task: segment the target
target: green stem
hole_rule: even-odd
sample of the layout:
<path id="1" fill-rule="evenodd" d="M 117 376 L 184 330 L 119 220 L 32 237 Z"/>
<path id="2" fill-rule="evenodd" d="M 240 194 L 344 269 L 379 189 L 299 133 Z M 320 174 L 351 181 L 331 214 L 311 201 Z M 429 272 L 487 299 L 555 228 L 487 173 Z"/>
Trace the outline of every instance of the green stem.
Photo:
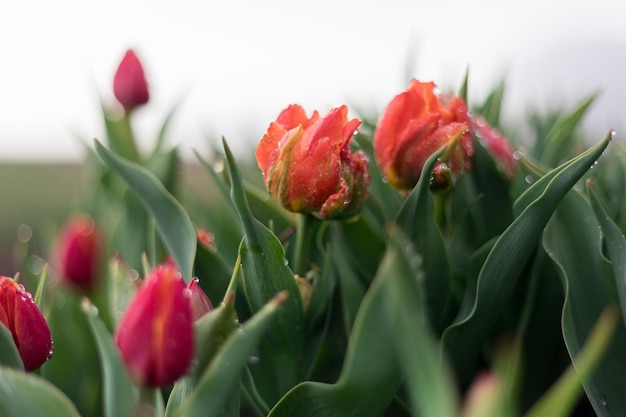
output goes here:
<path id="1" fill-rule="evenodd" d="M 304 276 L 307 270 L 310 251 L 311 241 L 310 237 L 311 231 L 315 218 L 310 215 L 299 215 L 297 224 L 296 237 L 296 244 L 293 271 L 300 276 Z"/>

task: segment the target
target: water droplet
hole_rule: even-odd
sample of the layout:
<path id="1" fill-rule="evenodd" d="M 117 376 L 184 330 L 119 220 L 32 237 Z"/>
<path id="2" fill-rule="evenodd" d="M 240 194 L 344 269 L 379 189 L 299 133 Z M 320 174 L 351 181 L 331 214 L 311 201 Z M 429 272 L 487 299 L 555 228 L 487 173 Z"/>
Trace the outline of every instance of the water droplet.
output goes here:
<path id="1" fill-rule="evenodd" d="M 526 183 L 531 184 L 535 183 L 534 182 L 534 178 L 530 175 L 526 175 L 524 179 Z"/>
<path id="2" fill-rule="evenodd" d="M 605 396 L 601 395 L 599 398 L 602 406 L 607 407 L 608 405 L 607 400 Z"/>
<path id="3" fill-rule="evenodd" d="M 284 261 L 284 265 L 287 266 L 289 265 L 289 261 L 286 259 L 282 260 Z"/>
<path id="4" fill-rule="evenodd" d="M 516 160 L 520 160 L 522 156 L 522 152 L 518 151 L 520 150 L 515 150 L 513 153 L 513 158 Z"/>
<path id="5" fill-rule="evenodd" d="M 199 278 L 197 277 L 193 277 L 192 280 L 193 282 L 198 283 L 199 283 Z"/>
<path id="6" fill-rule="evenodd" d="M 253 355 L 248 357 L 248 363 L 251 364 L 255 364 L 259 362 L 259 357 Z"/>
<path id="7" fill-rule="evenodd" d="M 139 273 L 138 271 L 134 269 L 130 269 L 128 272 L 128 275 L 127 275 L 130 281 L 134 282 L 138 280 L 139 278 Z"/>

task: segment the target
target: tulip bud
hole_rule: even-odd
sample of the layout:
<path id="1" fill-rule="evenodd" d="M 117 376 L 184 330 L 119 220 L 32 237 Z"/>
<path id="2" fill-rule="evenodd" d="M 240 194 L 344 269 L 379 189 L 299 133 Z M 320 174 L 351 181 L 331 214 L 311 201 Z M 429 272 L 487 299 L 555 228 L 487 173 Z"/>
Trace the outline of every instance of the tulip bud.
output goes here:
<path id="1" fill-rule="evenodd" d="M 93 290 L 99 282 L 104 245 L 102 234 L 91 217 L 85 214 L 79 214 L 72 217 L 66 224 L 58 237 L 57 246 L 57 256 L 62 279 L 83 290 L 88 292 Z"/>
<path id="2" fill-rule="evenodd" d="M 352 215 L 359 210 L 368 194 L 369 177 L 367 156 L 361 151 L 352 152 L 349 146 L 351 139 L 361 122 L 357 119 L 348 120 L 346 105 L 331 110 L 327 116 L 320 119 L 316 111 L 311 118 L 307 118 L 303 109 L 297 105 L 292 105 L 281 112 L 276 121 L 271 124 L 256 149 L 257 162 L 263 173 L 265 183 L 271 196 L 276 199 L 288 210 L 304 214 L 312 214 L 323 219 L 330 219 Z"/>
<path id="3" fill-rule="evenodd" d="M 429 187 L 432 192 L 441 192 L 449 190 L 454 184 L 454 180 L 452 176 L 451 171 L 447 164 L 441 163 L 436 165 L 432 172 L 430 179 Z"/>
<path id="4" fill-rule="evenodd" d="M 51 357 L 53 349 L 51 334 L 46 321 L 38 307 L 33 300 L 31 295 L 11 278 L 0 276 L 0 322 L 10 330 L 17 349 L 24 364 L 25 370 L 30 372 L 38 368 Z"/>
<path id="5" fill-rule="evenodd" d="M 384 176 L 393 187 L 403 190 L 409 190 L 417 183 L 426 160 L 434 153 L 452 141 L 459 140 L 454 153 L 447 162 L 453 175 L 457 176 L 471 168 L 471 157 L 473 153 L 472 135 L 469 129 L 470 118 L 464 101 L 458 97 L 446 98 L 435 95 L 435 83 L 423 83 L 413 79 L 407 91 L 396 96 L 388 105 L 380 119 L 375 132 L 373 146 L 376 161 Z"/>
<path id="6" fill-rule="evenodd" d="M 178 270 L 172 265 L 166 264 L 157 267 L 151 272 L 137 292 L 129 307 L 120 320 L 115 338 L 118 347 L 132 377 L 141 385 L 152 387 L 161 387 L 172 383 L 185 374 L 191 363 L 194 349 L 194 333 L 189 294 Z"/>
<path id="7" fill-rule="evenodd" d="M 199 285 L 199 278 L 193 278 L 189 283 L 187 287 L 189 294 L 193 321 L 198 320 L 206 314 L 213 310 L 212 304 L 209 298 Z"/>
<path id="8" fill-rule="evenodd" d="M 119 65 L 114 77 L 113 86 L 113 91 L 116 98 L 123 106 L 126 112 L 130 112 L 137 107 L 146 103 L 149 99 L 149 93 L 148 86 L 141 63 L 133 50 L 128 50 Z"/>

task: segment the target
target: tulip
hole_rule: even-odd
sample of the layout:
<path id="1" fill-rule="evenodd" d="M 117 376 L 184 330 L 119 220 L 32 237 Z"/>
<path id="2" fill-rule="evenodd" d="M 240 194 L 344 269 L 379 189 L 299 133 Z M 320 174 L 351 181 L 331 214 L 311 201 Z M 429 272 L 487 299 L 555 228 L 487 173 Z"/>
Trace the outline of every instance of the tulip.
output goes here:
<path id="1" fill-rule="evenodd" d="M 348 120 L 346 105 L 331 110 L 326 117 L 320 118 L 316 111 L 309 119 L 300 105 L 291 105 L 281 112 L 276 121 L 272 122 L 256 149 L 257 162 L 263 173 L 264 182 L 271 196 L 276 199 L 289 211 L 305 214 L 312 214 L 322 219 L 330 219 L 352 215 L 359 210 L 368 194 L 369 177 L 367 156 L 361 151 L 352 152 L 349 145 L 352 137 L 361 122 L 357 119 Z"/>
<path id="2" fill-rule="evenodd" d="M 99 284 L 100 270 L 104 246 L 103 237 L 92 218 L 85 214 L 79 214 L 72 217 L 65 225 L 59 236 L 57 244 L 57 254 L 61 278 L 77 287 L 89 293 Z"/>
<path id="3" fill-rule="evenodd" d="M 25 370 L 30 372 L 38 368 L 51 357 L 53 349 L 51 334 L 45 319 L 29 293 L 11 278 L 0 276 L 0 322 L 9 329 L 24 365 Z"/>
<path id="4" fill-rule="evenodd" d="M 137 292 L 129 307 L 120 320 L 115 339 L 123 360 L 136 382 L 146 387 L 162 387 L 172 383 L 185 374 L 191 364 L 194 348 L 193 322 L 189 294 L 178 270 L 172 264 L 165 264 L 155 268 L 147 278 Z"/>
<path id="5" fill-rule="evenodd" d="M 148 86 L 141 63 L 133 50 L 128 50 L 119 65 L 114 77 L 113 86 L 113 91 L 116 98 L 123 106 L 126 112 L 130 112 L 137 107 L 146 103 L 149 99 L 149 93 Z"/>
<path id="6" fill-rule="evenodd" d="M 443 98 L 435 93 L 436 86 L 433 82 L 423 83 L 414 79 L 407 90 L 393 98 L 386 108 L 379 121 L 375 132 L 373 145 L 375 159 L 384 176 L 393 187 L 403 190 L 409 190 L 417 183 L 426 160 L 439 149 L 451 143 L 459 142 L 447 163 L 453 175 L 457 176 L 471 168 L 471 157 L 473 153 L 472 135 L 469 129 L 470 121 L 466 105 L 462 99 L 457 97 Z"/>
<path id="7" fill-rule="evenodd" d="M 213 310 L 213 306 L 209 298 L 199 285 L 199 279 L 194 277 L 189 283 L 187 287 L 189 293 L 192 316 L 193 322 L 199 319 L 209 312 Z"/>

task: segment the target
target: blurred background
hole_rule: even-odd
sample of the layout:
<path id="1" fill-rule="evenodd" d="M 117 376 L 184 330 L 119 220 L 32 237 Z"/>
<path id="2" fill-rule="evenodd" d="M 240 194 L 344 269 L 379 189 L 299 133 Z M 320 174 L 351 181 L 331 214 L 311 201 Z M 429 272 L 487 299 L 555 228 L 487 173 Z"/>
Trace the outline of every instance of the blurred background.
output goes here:
<path id="1" fill-rule="evenodd" d="M 105 134 L 99 104 L 115 105 L 111 89 L 114 71 L 127 48 L 134 48 L 143 63 L 150 84 L 151 102 L 136 112 L 135 127 L 140 144 L 150 146 L 165 116 L 178 105 L 167 136 L 168 145 L 178 145 L 189 162 L 194 148 L 205 155 L 223 134 L 240 158 L 252 158 L 252 149 L 271 121 L 287 104 L 297 102 L 309 109 L 326 110 L 346 102 L 354 113 L 376 117 L 393 96 L 406 88 L 410 77 L 434 81 L 444 90 L 458 90 L 466 69 L 470 68 L 469 103 L 481 101 L 499 81 L 505 80 L 504 124 L 517 124 L 529 114 L 573 105 L 591 92 L 601 92 L 582 126 L 591 142 L 599 139 L 610 129 L 616 129 L 618 138 L 624 138 L 626 122 L 626 3 L 609 0 L 581 1 L 461 1 L 357 0 L 302 2 L 282 0 L 182 1 L 113 0 L 105 1 L 65 0 L 29 0 L 0 3 L 0 186 L 0 245 L 15 241 L 18 232 L 29 234 L 24 226 L 60 216 L 71 207 L 86 147 Z M 521 126 L 511 139 L 519 144 L 529 139 Z"/>

